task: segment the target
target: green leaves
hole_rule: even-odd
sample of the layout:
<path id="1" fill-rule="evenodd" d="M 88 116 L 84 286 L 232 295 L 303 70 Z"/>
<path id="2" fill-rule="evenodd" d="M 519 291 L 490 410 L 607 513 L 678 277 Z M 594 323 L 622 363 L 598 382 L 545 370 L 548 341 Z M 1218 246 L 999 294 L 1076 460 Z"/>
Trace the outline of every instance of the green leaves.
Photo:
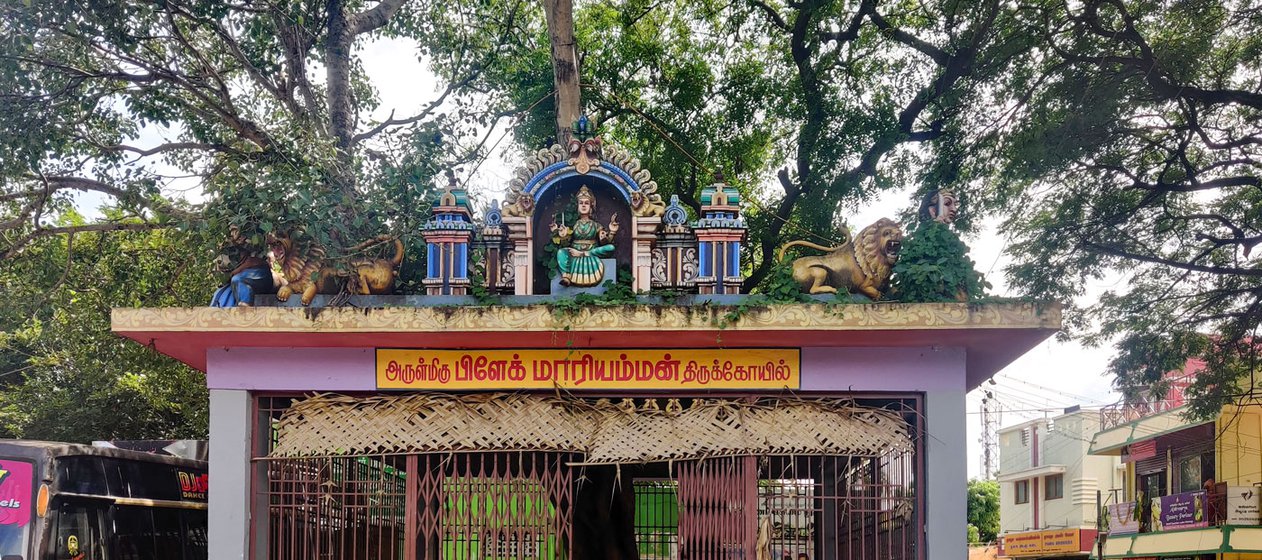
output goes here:
<path id="1" fill-rule="evenodd" d="M 74 235 L 74 244 L 92 251 L 74 251 L 65 237 L 46 239 L 31 247 L 23 259 L 0 260 L 0 282 L 6 289 L 6 304 L 0 311 L 0 434 L 16 437 L 86 442 L 95 439 L 128 438 L 205 438 L 207 426 L 206 388 L 202 374 L 148 348 L 114 335 L 109 329 L 111 306 L 203 306 L 212 290 L 206 257 L 211 253 L 192 236 L 160 231 Z"/>
<path id="2" fill-rule="evenodd" d="M 993 480 L 983 480 L 973 479 L 968 482 L 967 513 L 970 543 L 991 543 L 996 542 L 1000 527 L 1000 494 L 999 483 Z"/>
<path id="3" fill-rule="evenodd" d="M 1016 262 L 1007 269 L 1009 284 L 1025 295 L 1074 303 L 1066 312 L 1066 323 L 1089 343 L 1117 343 L 1118 353 L 1109 368 L 1119 389 L 1132 401 L 1161 397 L 1168 376 L 1182 371 L 1189 358 L 1204 358 L 1206 366 L 1189 392 L 1195 414 L 1214 415 L 1224 404 L 1257 397 L 1250 386 L 1259 348 L 1250 342 L 1262 320 L 1262 266 L 1254 239 L 1262 239 L 1258 210 L 1262 197 L 1262 86 L 1245 76 L 1257 71 L 1259 57 L 1241 58 L 1244 52 L 1258 53 L 1261 26 L 1245 4 L 1207 0 L 1183 2 L 1086 3 L 1089 9 L 1068 11 L 1062 2 L 1034 2 L 1023 13 L 1045 30 L 1032 35 L 1034 52 L 1013 61 L 1009 84 L 997 96 L 1011 106 L 1011 125 L 979 140 L 978 148 L 965 152 L 961 170 L 991 185 L 977 197 L 984 208 L 1005 218 L 1003 229 Z"/>
<path id="4" fill-rule="evenodd" d="M 892 287 L 893 297 L 903 302 L 944 302 L 977 300 L 985 295 L 985 289 L 991 287 L 974 268 L 974 263 L 967 256 L 969 249 L 948 226 L 930 220 L 923 222 L 917 229 L 904 239 L 898 261 L 893 269 Z"/>

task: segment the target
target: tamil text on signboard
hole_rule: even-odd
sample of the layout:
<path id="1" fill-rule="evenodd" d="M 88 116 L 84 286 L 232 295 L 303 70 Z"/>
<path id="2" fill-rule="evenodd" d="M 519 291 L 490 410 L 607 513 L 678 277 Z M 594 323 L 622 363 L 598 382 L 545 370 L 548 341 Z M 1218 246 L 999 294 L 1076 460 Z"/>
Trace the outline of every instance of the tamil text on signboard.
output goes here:
<path id="1" fill-rule="evenodd" d="M 1080 529 L 1056 529 L 1051 530 L 1009 534 L 1004 536 L 1003 554 L 1014 557 L 1050 554 L 1080 551 Z"/>
<path id="2" fill-rule="evenodd" d="M 583 349 L 446 350 L 378 349 L 376 359 L 376 384 L 379 389 L 413 390 L 570 389 L 796 389 L 800 387 L 800 349 Z"/>

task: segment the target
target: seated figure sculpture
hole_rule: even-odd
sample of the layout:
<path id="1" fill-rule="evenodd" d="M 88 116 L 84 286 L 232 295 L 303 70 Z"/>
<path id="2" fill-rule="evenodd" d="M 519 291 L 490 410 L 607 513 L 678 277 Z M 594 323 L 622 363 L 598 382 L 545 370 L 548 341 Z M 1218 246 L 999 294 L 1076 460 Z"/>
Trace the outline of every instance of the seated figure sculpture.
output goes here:
<path id="1" fill-rule="evenodd" d="M 576 196 L 579 217 L 572 227 L 551 223 L 552 242 L 559 247 L 556 258 L 561 277 L 561 284 L 569 286 L 585 287 L 598 286 L 604 277 L 604 264 L 601 259 L 613 255 L 615 248 L 612 241 L 619 228 L 616 215 L 612 216 L 607 229 L 591 218 L 596 206 L 596 198 L 585 184 L 580 189 Z"/>
<path id="2" fill-rule="evenodd" d="M 283 278 L 279 280 L 272 269 L 270 252 L 265 258 L 257 254 L 235 226 L 230 229 L 229 238 L 221 248 L 222 252 L 215 260 L 216 269 L 224 273 L 225 283 L 215 291 L 210 304 L 213 307 L 247 307 L 253 304 L 254 296 L 261 294 L 274 294 L 283 283 Z"/>

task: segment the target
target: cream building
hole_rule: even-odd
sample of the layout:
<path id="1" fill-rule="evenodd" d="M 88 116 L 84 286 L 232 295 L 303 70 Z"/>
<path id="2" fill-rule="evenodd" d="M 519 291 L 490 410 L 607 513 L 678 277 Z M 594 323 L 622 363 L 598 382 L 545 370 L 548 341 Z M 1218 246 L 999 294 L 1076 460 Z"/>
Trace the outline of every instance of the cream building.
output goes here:
<path id="1" fill-rule="evenodd" d="M 1095 544 L 1097 516 L 1097 491 L 1106 499 L 1111 489 L 1120 488 L 1125 477 L 1118 457 L 1088 455 L 1092 438 L 1101 426 L 1098 411 L 1085 411 L 1072 407 L 1060 416 L 1026 422 L 999 430 L 1000 470 L 996 475 L 1000 485 L 1001 515 L 1001 556 L 1014 558 L 1069 557 L 1079 555 L 1085 558 Z"/>

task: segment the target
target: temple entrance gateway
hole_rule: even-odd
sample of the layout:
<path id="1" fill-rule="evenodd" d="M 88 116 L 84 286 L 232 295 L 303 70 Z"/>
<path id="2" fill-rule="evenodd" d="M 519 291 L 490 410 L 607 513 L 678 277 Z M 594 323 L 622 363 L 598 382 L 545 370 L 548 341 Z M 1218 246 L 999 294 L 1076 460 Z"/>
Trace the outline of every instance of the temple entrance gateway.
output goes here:
<path id="1" fill-rule="evenodd" d="M 288 285 L 323 281 L 283 303 L 266 294 L 230 307 L 114 310 L 113 330 L 205 372 L 210 395 L 211 470 L 218 482 L 210 490 L 210 557 L 243 560 L 373 559 L 420 560 L 511 559 L 586 560 L 943 560 L 957 558 L 965 546 L 965 394 L 1060 327 L 1060 307 L 1027 303 L 886 303 L 903 236 L 900 224 L 882 218 L 832 248 L 801 239 L 783 246 L 821 252 L 787 261 L 794 281 L 814 299 L 746 299 L 742 194 L 719 177 L 696 193 L 697 211 L 663 200 L 647 170 L 623 150 L 586 136 L 533 154 L 514 178 L 504 201 L 478 216 L 454 175 L 416 234 L 425 240 L 423 294 L 373 295 L 372 286 L 390 287 L 402 254 L 362 259 L 342 294 L 329 293 L 343 276 L 315 265 L 324 252 L 289 238 L 276 259 Z M 590 293 L 607 285 L 619 290 L 606 299 Z M 402 248 L 397 237 L 373 240 Z"/>

